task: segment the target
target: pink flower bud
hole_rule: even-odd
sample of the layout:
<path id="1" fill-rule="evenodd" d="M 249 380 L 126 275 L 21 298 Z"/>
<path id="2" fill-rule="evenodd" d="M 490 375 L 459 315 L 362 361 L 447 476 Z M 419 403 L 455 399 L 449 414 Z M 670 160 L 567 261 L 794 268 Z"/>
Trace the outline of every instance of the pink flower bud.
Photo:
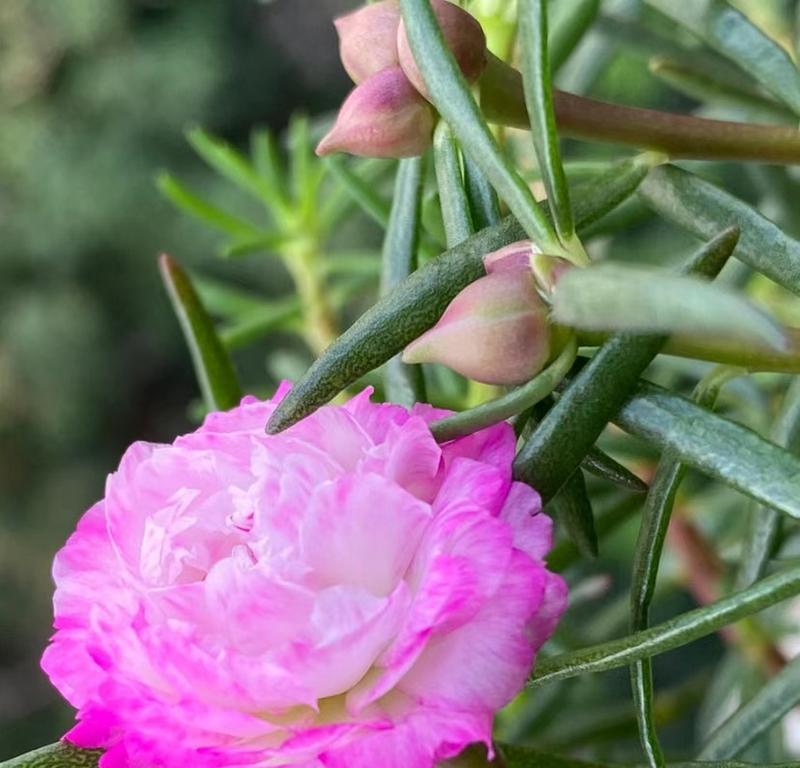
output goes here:
<path id="1" fill-rule="evenodd" d="M 431 4 L 437 18 L 445 40 L 467 80 L 472 83 L 479 78 L 487 63 L 487 48 L 485 35 L 478 21 L 463 9 L 445 0 L 432 0 Z M 427 98 L 431 98 L 427 87 L 414 59 L 406 34 L 405 26 L 401 20 L 398 33 L 397 44 L 400 64 L 415 88 Z"/>
<path id="2" fill-rule="evenodd" d="M 358 84 L 375 74 L 385 69 L 398 66 L 397 37 L 401 17 L 399 0 L 382 0 L 382 2 L 367 5 L 334 21 L 340 39 L 340 57 L 345 69 L 353 81 Z"/>
<path id="3" fill-rule="evenodd" d="M 430 106 L 411 85 L 398 66 L 373 75 L 353 90 L 342 105 L 335 124 L 331 130 L 322 140 L 316 149 L 318 156 L 340 151 L 371 157 L 400 158 L 419 155 L 430 146 L 435 117 Z"/>
<path id="4" fill-rule="evenodd" d="M 436 325 L 407 347 L 403 354 L 403 361 L 410 363 L 435 362 L 441 363 L 472 379 L 489 384 L 517 384 L 527 381 L 542 369 L 550 354 L 550 333 L 546 305 L 537 292 L 530 271 L 513 270 L 494 272 L 472 283 L 457 295 Z"/>
<path id="5" fill-rule="evenodd" d="M 532 241 L 525 240 L 513 243 L 485 256 L 483 260 L 485 269 L 487 273 L 525 270 L 530 271 L 532 254 L 539 251 Z"/>

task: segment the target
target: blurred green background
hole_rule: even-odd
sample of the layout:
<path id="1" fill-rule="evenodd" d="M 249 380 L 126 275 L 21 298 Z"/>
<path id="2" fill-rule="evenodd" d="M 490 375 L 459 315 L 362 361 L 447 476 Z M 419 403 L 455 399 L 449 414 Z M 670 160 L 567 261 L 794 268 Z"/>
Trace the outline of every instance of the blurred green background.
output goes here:
<path id="1" fill-rule="evenodd" d="M 223 238 L 175 210 L 156 190 L 155 175 L 166 168 L 207 198 L 236 211 L 241 202 L 238 191 L 207 168 L 187 144 L 183 130 L 197 124 L 244 148 L 254 127 L 265 126 L 280 135 L 294 113 L 325 117 L 338 105 L 350 86 L 338 60 L 332 17 L 358 2 L 347 0 L 0 0 L 0 760 L 54 740 L 68 728 L 73 718 L 37 668 L 51 629 L 50 562 L 83 511 L 102 494 L 104 479 L 132 440 L 169 440 L 192 425 L 198 413 L 198 393 L 189 358 L 157 272 L 156 254 L 168 251 L 198 275 L 222 277 L 229 284 L 269 297 L 284 295 L 292 285 L 278 261 L 260 255 L 225 262 L 217 257 Z M 636 733 L 625 671 L 522 701 L 502 723 L 507 737 L 525 741 L 526 728 L 543 734 L 539 744 L 563 751 L 592 744 L 591 756 L 638 760 Z M 612 100 L 736 119 L 757 119 L 728 104 L 699 102 L 668 87 L 647 69 L 654 51 L 647 39 L 604 34 L 602 25 L 587 36 L 558 76 L 561 86 Z M 560 642 L 579 645 L 625 631 L 628 578 L 636 519 L 604 543 L 603 560 L 574 569 L 573 583 L 584 580 Z M 689 750 L 696 716 L 711 674 L 705 665 L 722 657 L 721 642 L 712 636 L 656 663 L 657 684 L 667 689 L 662 701 L 668 747 L 679 754 Z M 690 238 L 656 221 L 635 203 L 624 207 L 612 224 L 600 225 L 589 243 L 593 255 L 669 262 L 691 246 Z M 782 169 L 720 164 L 700 168 L 755 204 L 795 235 L 800 228 L 798 177 Z M 235 353 L 247 386 L 266 392 L 281 375 L 299 372 L 311 356 L 295 335 L 278 333 Z M 694 505 L 716 510 L 703 530 L 721 546 L 741 533 L 742 498 L 724 490 L 694 496 Z M 748 380 L 733 386 L 722 407 L 762 430 L 774 400 Z M 654 619 L 661 619 L 695 605 L 675 561 L 667 561 L 664 593 Z M 742 0 L 738 3 L 781 34 L 795 10 L 794 0 Z M 693 363 L 667 364 L 652 373 L 685 392 L 707 367 Z M 381 231 L 362 214 L 355 214 L 346 234 L 362 249 L 378 246 Z M 645 474 L 653 461 L 628 441 L 612 437 L 606 446 Z M 624 150 L 568 143 L 572 160 L 614 158 Z M 631 19 L 642 11 L 639 0 L 605 0 L 602 11 Z M 620 501 L 608 488 L 592 488 L 600 508 Z M 583 709 L 581 717 L 557 719 L 562 708 Z M 693 492 L 707 488 L 698 478 L 689 479 Z"/>

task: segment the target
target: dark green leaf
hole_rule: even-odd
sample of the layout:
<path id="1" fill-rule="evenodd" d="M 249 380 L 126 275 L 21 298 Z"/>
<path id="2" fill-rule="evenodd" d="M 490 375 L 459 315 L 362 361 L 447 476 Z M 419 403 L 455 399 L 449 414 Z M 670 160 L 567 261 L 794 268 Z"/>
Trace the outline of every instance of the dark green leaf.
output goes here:
<path id="1" fill-rule="evenodd" d="M 468 155 L 464 155 L 463 159 L 465 183 L 472 220 L 476 230 L 480 230 L 498 224 L 501 218 L 500 208 L 496 193 L 478 166 L 470 159 Z"/>
<path id="2" fill-rule="evenodd" d="M 728 596 L 710 605 L 693 610 L 648 629 L 622 638 L 539 661 L 535 676 L 529 684 L 534 687 L 582 674 L 605 671 L 627 665 L 638 660 L 650 657 L 684 645 L 780 602 L 800 594 L 800 565 L 783 571 L 761 581 L 746 590 Z"/>
<path id="3" fill-rule="evenodd" d="M 708 238 L 723 227 L 738 226 L 741 230 L 741 237 L 736 252 L 736 257 L 795 293 L 800 293 L 800 242 L 784 234 L 780 228 L 742 201 L 710 183 L 686 171 L 673 166 L 663 166 L 653 170 L 639 189 L 639 195 L 655 212 L 699 237 Z"/>
<path id="4" fill-rule="evenodd" d="M 749 514 L 749 530 L 743 541 L 743 549 L 740 559 L 741 564 L 737 576 L 737 585 L 741 588 L 747 587 L 763 575 L 777 540 L 780 526 L 780 517 L 776 510 L 754 505 Z M 772 431 L 772 438 L 774 442 L 795 454 L 800 454 L 800 379 L 795 379 L 786 395 Z"/>
<path id="5" fill-rule="evenodd" d="M 570 340 L 558 358 L 547 368 L 529 382 L 498 398 L 432 423 L 431 430 L 438 441 L 443 442 L 468 434 L 505 420 L 521 413 L 549 396 L 566 376 L 575 360 L 577 353 L 577 347 L 574 340 Z"/>
<path id="6" fill-rule="evenodd" d="M 160 260 L 160 271 L 189 348 L 200 387 L 206 406 L 210 410 L 226 410 L 238 404 L 242 394 L 230 357 L 218 337 L 213 324 L 186 274 L 176 262 L 165 254 Z"/>
<path id="7" fill-rule="evenodd" d="M 383 246 L 382 294 L 388 293 L 408 278 L 416 268 L 420 225 L 422 193 L 424 184 L 424 166 L 421 158 L 413 158 L 400 161 L 395 188 L 392 209 Z M 416 402 L 426 400 L 423 374 L 421 366 L 404 364 L 398 355 L 387 362 L 384 378 L 387 400 L 410 407 Z"/>
<path id="8" fill-rule="evenodd" d="M 643 383 L 614 419 L 622 428 L 665 451 L 671 452 L 683 462 L 725 483 L 764 504 L 795 517 L 800 517 L 800 459 L 742 426 L 713 414 L 685 399 L 653 385 Z"/>
<path id="9" fill-rule="evenodd" d="M 736 757 L 772 726 L 780 721 L 783 716 L 800 703 L 800 656 L 771 679 L 746 703 L 725 721 L 711 736 L 698 755 L 698 760 L 717 760 Z"/>
<path id="10" fill-rule="evenodd" d="M 483 256 L 526 235 L 512 216 L 499 224 L 476 234 L 467 241 L 427 264 L 375 305 L 331 345 L 281 403 L 270 421 L 269 431 L 278 432 L 307 415 L 365 374 L 384 363 L 420 335 L 433 326 L 454 296 L 468 284 L 484 274 Z M 574 193 L 576 220 L 580 227 L 599 218 L 632 194 L 648 171 L 647 165 L 635 159 L 624 162 L 590 184 L 576 188 Z"/>
<path id="11" fill-rule="evenodd" d="M 455 132 L 464 149 L 479 166 L 527 233 L 545 252 L 559 254 L 563 251 L 550 222 L 536 203 L 529 188 L 498 146 L 473 96 L 444 40 L 428 0 L 401 0 L 404 23 L 410 45 L 436 107 Z"/>
<path id="12" fill-rule="evenodd" d="M 549 503 L 546 509 L 561 526 L 581 554 L 585 557 L 596 557 L 598 553 L 598 538 L 595 528 L 591 502 L 587 492 L 585 480 L 582 471 L 578 468 Z"/>
<path id="13" fill-rule="evenodd" d="M 595 446 L 589 449 L 580 466 L 589 473 L 627 490 L 637 493 L 647 492 L 648 488 L 647 484 L 632 472 L 599 449 Z"/>
<path id="14" fill-rule="evenodd" d="M 607 424 L 622 406 L 635 387 L 639 377 L 664 345 L 666 338 L 662 336 L 644 336 L 618 335 L 606 342 L 570 384 L 554 407 L 549 411 L 520 452 L 515 462 L 515 476 L 535 486 L 545 502 L 550 500 L 575 470 Z M 737 230 L 727 230 L 699 250 L 687 263 L 683 273 L 712 277 L 719 272 L 736 245 L 738 234 Z"/>
<path id="15" fill-rule="evenodd" d="M 461 153 L 452 131 L 446 122 L 441 121 L 437 127 L 434 136 L 434 162 L 447 247 L 451 248 L 466 240 L 474 231 L 470 209 L 461 168 Z"/>
<path id="16" fill-rule="evenodd" d="M 0 768 L 96 768 L 103 752 L 96 750 L 83 750 L 64 742 L 57 742 L 12 759 L 0 763 Z"/>
<path id="17" fill-rule="evenodd" d="M 747 17 L 724 0 L 693 0 L 689 2 L 675 2 L 671 0 L 645 0 L 651 5 L 699 37 L 714 50 L 730 59 L 758 80 L 765 89 L 780 99 L 800 115 L 800 73 L 788 53 L 774 40 L 750 21 Z"/>
<path id="18" fill-rule="evenodd" d="M 558 235 L 564 244 L 570 243 L 574 236 L 574 226 L 566 176 L 562 166 L 553 103 L 547 40 L 548 33 L 547 0 L 519 0 L 519 31 L 521 44 L 525 98 L 537 157 L 542 174 L 551 213 Z"/>
<path id="19" fill-rule="evenodd" d="M 580 329 L 662 334 L 681 333 L 745 343 L 750 342 L 780 351 L 786 349 L 787 341 L 781 326 L 765 312 L 734 291 L 699 279 L 626 264 L 605 262 L 586 269 L 570 269 L 559 280 L 553 295 L 553 316 L 560 324 Z"/>

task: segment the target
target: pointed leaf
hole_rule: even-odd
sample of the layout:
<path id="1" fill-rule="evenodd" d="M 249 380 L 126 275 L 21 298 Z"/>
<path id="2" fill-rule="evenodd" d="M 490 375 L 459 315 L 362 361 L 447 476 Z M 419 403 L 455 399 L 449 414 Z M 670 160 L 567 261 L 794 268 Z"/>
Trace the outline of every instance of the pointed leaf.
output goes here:
<path id="1" fill-rule="evenodd" d="M 714 414 L 673 393 L 651 384 L 641 384 L 634 395 L 624 406 L 614 420 L 622 428 L 665 451 L 672 453 L 685 463 L 725 483 L 764 504 L 800 519 L 800 459 L 742 426 Z"/>
<path id="2" fill-rule="evenodd" d="M 551 498 L 576 469 L 585 455 L 634 389 L 639 377 L 665 344 L 666 336 L 637 336 L 620 334 L 608 340 L 574 379 L 554 407 L 548 412 L 515 460 L 515 477 L 535 486 L 545 502 Z M 727 230 L 702 248 L 686 262 L 684 273 L 713 277 L 720 271 L 736 245 L 739 231 Z"/>
<path id="3" fill-rule="evenodd" d="M 549 26 L 550 30 L 548 42 L 550 68 L 552 73 L 556 73 L 566 61 L 577 46 L 596 18 L 600 7 L 600 0 L 563 0 L 552 5 L 552 22 Z"/>
<path id="4" fill-rule="evenodd" d="M 737 757 L 760 736 L 781 720 L 787 713 L 800 703 L 800 656 L 789 664 L 763 686 L 753 698 L 748 701 L 725 721 L 711 736 L 698 755 L 698 760 L 718 760 Z"/>
<path id="5" fill-rule="evenodd" d="M 58 742 L 0 763 L 0 768 L 97 768 L 102 751 L 97 750 L 87 750 L 78 748 L 66 742 Z"/>
<path id="6" fill-rule="evenodd" d="M 587 492 L 585 480 L 582 471 L 577 469 L 546 507 L 549 514 L 562 526 L 568 537 L 575 545 L 580 553 L 585 557 L 594 558 L 598 553 L 598 538 L 595 528 L 591 502 Z"/>
<path id="7" fill-rule="evenodd" d="M 509 217 L 499 224 L 476 234 L 467 241 L 430 262 L 416 272 L 368 311 L 331 345 L 281 403 L 270 421 L 269 431 L 278 432 L 299 420 L 371 370 L 381 365 L 434 325 L 455 295 L 468 284 L 484 274 L 482 256 L 524 237 L 525 233 L 513 217 Z M 574 195 L 578 228 L 586 221 L 595 221 L 632 194 L 647 172 L 647 165 L 635 159 L 622 164 L 588 185 L 577 188 Z"/>
<path id="8" fill-rule="evenodd" d="M 400 161 L 395 188 L 392 209 L 383 246 L 383 271 L 381 291 L 384 296 L 407 278 L 416 270 L 421 211 L 422 192 L 424 185 L 424 164 L 421 158 L 413 158 Z M 409 407 L 416 402 L 426 400 L 425 385 L 421 366 L 405 364 L 398 355 L 387 361 L 384 377 L 387 400 Z"/>
<path id="9" fill-rule="evenodd" d="M 693 610 L 643 631 L 618 639 L 579 650 L 540 660 L 530 686 L 537 687 L 558 680 L 588 673 L 600 672 L 624 666 L 641 659 L 650 657 L 687 644 L 737 621 L 800 594 L 800 566 L 795 566 L 764 579 L 746 590 L 732 594 L 710 605 Z"/>
<path id="10" fill-rule="evenodd" d="M 474 161 L 470 159 L 469 155 L 464 155 L 463 161 L 465 182 L 472 220 L 477 231 L 498 224 L 501 218 L 500 208 L 496 193 L 486 177 Z"/>
<path id="11" fill-rule="evenodd" d="M 581 463 L 581 467 L 588 472 L 615 485 L 635 493 L 642 493 L 647 492 L 648 488 L 647 484 L 632 472 L 599 449 L 595 446 L 590 449 Z"/>
<path id="12" fill-rule="evenodd" d="M 675 21 L 719 53 L 727 57 L 758 80 L 765 89 L 780 99 L 800 115 L 800 72 L 786 51 L 774 40 L 750 21 L 747 17 L 724 0 L 693 0 L 689 2 L 676 2 L 672 0 L 646 0 L 647 3 Z"/>
<path id="13" fill-rule="evenodd" d="M 446 121 L 451 125 L 463 147 L 479 166 L 527 233 L 544 251 L 560 255 L 563 251 L 551 223 L 536 203 L 530 190 L 511 163 L 502 153 L 452 55 L 445 44 L 435 16 L 428 0 L 401 0 L 404 23 L 409 42 L 418 66 L 431 93 L 434 104 Z"/>
<path id="14" fill-rule="evenodd" d="M 741 230 L 741 238 L 735 254 L 737 258 L 796 294 L 800 294 L 800 242 L 786 235 L 772 222 L 750 206 L 727 192 L 687 171 L 668 165 L 654 169 L 639 189 L 640 198 L 659 215 L 701 238 L 708 238 L 723 227 L 738 226 Z"/>
<path id="15" fill-rule="evenodd" d="M 451 248 L 466 240 L 474 231 L 470 209 L 461 168 L 461 156 L 459 146 L 448 124 L 441 121 L 434 132 L 434 163 L 447 246 Z"/>
<path id="16" fill-rule="evenodd" d="M 547 41 L 548 31 L 548 0 L 520 0 L 519 11 L 519 31 L 521 43 L 525 97 L 536 154 L 547 193 L 548 202 L 558 235 L 565 244 L 571 241 L 574 235 L 574 227 L 566 177 L 562 165 L 554 111 Z"/>
<path id="17" fill-rule="evenodd" d="M 672 334 L 683 333 L 704 337 L 761 344 L 779 351 L 786 347 L 786 340 L 780 325 L 763 311 L 732 290 L 691 277 L 671 274 L 664 271 L 623 264 L 602 263 L 586 269 L 573 269 L 566 272 L 559 280 L 553 295 L 553 315 L 558 323 L 580 329 Z"/>
<path id="18" fill-rule="evenodd" d="M 160 260 L 160 271 L 191 354 L 200 387 L 206 406 L 210 410 L 226 410 L 238 404 L 241 399 L 242 393 L 231 360 L 217 335 L 213 324 L 186 274 L 178 264 L 168 256 L 163 255 Z"/>

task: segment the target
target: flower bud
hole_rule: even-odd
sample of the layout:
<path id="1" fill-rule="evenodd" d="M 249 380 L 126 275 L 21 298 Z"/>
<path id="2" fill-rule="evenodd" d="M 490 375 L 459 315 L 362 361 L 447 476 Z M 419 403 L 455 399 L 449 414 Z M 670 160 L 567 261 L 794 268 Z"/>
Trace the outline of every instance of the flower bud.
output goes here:
<path id="1" fill-rule="evenodd" d="M 433 110 L 411 85 L 400 68 L 394 67 L 373 75 L 353 90 L 342 105 L 335 124 L 331 130 L 322 140 L 316 150 L 318 156 L 340 151 L 367 157 L 402 158 L 420 155 L 430 146 L 434 122 Z"/>
<path id="2" fill-rule="evenodd" d="M 478 21 L 463 9 L 445 0 L 432 0 L 431 4 L 440 26 L 444 39 L 465 77 L 469 82 L 473 82 L 479 78 L 487 63 L 487 48 L 485 35 Z M 404 23 L 401 21 L 398 32 L 397 45 L 400 64 L 408 78 L 417 90 L 427 98 L 431 98 L 427 87 L 414 59 L 407 37 Z"/>
<path id="3" fill-rule="evenodd" d="M 547 307 L 538 294 L 530 270 L 496 271 L 470 284 L 455 297 L 437 324 L 406 348 L 402 359 L 408 363 L 435 362 L 444 364 L 467 377 L 487 384 L 508 385 L 525 382 L 541 370 L 550 356 L 550 332 Z"/>
<path id="4" fill-rule="evenodd" d="M 499 272 L 525 270 L 530 271 L 532 254 L 539 251 L 532 241 L 524 240 L 512 244 L 486 255 L 483 260 L 485 269 L 488 274 Z"/>
<path id="5" fill-rule="evenodd" d="M 334 21 L 339 36 L 341 61 L 348 74 L 355 83 L 359 84 L 371 76 L 385 69 L 398 66 L 397 37 L 401 17 L 399 0 L 384 0 L 380 2 L 367 5 L 353 12 L 340 17 Z"/>

